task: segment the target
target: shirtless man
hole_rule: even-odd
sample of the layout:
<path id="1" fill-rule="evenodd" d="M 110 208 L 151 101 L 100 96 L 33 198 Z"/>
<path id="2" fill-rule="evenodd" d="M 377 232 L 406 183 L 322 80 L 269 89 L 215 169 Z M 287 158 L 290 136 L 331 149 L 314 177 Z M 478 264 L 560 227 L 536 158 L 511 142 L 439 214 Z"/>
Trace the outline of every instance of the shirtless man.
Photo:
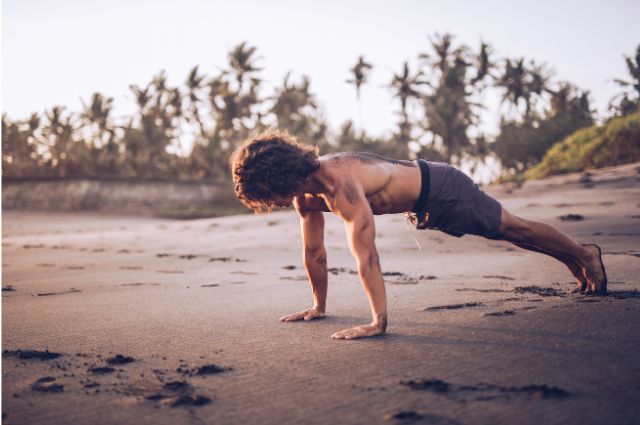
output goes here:
<path id="1" fill-rule="evenodd" d="M 375 242 L 375 228 L 374 215 L 405 213 L 418 229 L 436 229 L 458 237 L 469 233 L 492 239 L 508 241 L 520 247 L 548 255 L 566 264 L 578 283 L 577 291 L 606 294 L 607 280 L 600 248 L 593 244 L 582 245 L 552 226 L 517 217 L 501 207 L 500 203 L 483 192 L 464 174 L 448 164 L 423 161 L 396 160 L 369 153 L 337 153 L 319 157 L 316 148 L 302 144 L 287 132 L 269 131 L 247 141 L 233 153 L 230 163 L 237 197 L 254 212 L 269 212 L 276 207 L 294 206 L 300 217 L 304 264 L 311 285 L 314 303 L 313 308 L 282 317 L 281 322 L 324 318 L 328 285 L 323 212 L 331 212 L 343 218 L 350 249 L 356 260 L 359 277 L 369 300 L 373 319 L 371 323 L 343 330 L 331 336 L 338 339 L 350 339 L 384 334 L 387 326 L 386 293 Z"/>

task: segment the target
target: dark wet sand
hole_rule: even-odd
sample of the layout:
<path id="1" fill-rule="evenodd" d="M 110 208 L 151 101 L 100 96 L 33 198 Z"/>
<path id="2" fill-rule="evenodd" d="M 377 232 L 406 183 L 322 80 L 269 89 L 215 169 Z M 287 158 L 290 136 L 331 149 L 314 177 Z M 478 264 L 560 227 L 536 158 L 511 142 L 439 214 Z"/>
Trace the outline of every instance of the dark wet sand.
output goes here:
<path id="1" fill-rule="evenodd" d="M 389 327 L 386 337 L 342 342 L 329 338 L 335 331 L 370 320 L 368 304 L 355 274 L 340 220 L 327 216 L 326 242 L 331 270 L 327 319 L 304 323 L 279 323 L 278 317 L 310 306 L 311 299 L 301 263 L 298 221 L 292 212 L 276 213 L 268 217 L 241 216 L 191 221 L 175 221 L 80 214 L 3 212 L 2 347 L 2 402 L 3 424 L 181 424 L 204 423 L 257 424 L 633 424 L 640 415 L 640 175 L 640 163 L 594 172 L 587 188 L 577 174 L 528 183 L 522 188 L 499 186 L 488 189 L 512 212 L 556 225 L 581 241 L 601 244 L 609 278 L 610 297 L 590 297 L 570 293 L 574 286 L 570 273 L 552 259 L 498 242 L 469 237 L 458 239 L 434 231 L 408 231 L 401 216 L 377 217 L 377 241 L 388 291 Z M 562 220 L 570 214 L 583 216 L 580 220 Z"/>

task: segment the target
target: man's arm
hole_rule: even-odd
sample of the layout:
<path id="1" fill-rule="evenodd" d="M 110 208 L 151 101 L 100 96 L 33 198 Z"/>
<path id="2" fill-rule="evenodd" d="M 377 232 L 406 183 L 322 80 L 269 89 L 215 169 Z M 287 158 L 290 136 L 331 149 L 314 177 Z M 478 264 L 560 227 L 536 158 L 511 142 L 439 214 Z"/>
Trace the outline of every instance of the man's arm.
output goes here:
<path id="1" fill-rule="evenodd" d="M 356 260 L 359 276 L 365 291 L 369 299 L 373 319 L 371 324 L 358 326 L 335 333 L 332 337 L 340 339 L 350 339 L 362 337 L 381 335 L 386 331 L 387 321 L 386 294 L 377 251 L 375 244 L 375 226 L 373 213 L 362 189 L 352 180 L 347 180 L 342 192 L 337 197 L 333 206 L 336 213 L 344 219 L 346 233 L 351 251 Z"/>
<path id="2" fill-rule="evenodd" d="M 282 317 L 281 321 L 309 320 L 324 317 L 325 313 L 328 281 L 327 272 L 327 259 L 326 250 L 324 244 L 324 219 L 322 211 L 307 211 L 300 204 L 300 202 L 295 202 L 294 204 L 300 216 L 300 222 L 303 246 L 303 260 L 308 277 L 311 284 L 314 303 L 313 308 Z"/>

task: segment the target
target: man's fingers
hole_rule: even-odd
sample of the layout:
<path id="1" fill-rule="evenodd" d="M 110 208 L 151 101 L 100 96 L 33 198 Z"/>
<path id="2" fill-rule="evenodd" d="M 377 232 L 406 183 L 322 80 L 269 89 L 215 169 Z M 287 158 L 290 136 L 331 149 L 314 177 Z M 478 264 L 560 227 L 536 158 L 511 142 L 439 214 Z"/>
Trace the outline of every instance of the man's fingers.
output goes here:
<path id="1" fill-rule="evenodd" d="M 385 333 L 374 327 L 366 325 L 367 326 L 360 326 L 344 330 L 333 334 L 331 338 L 338 339 L 353 339 L 378 335 Z"/>
<path id="2" fill-rule="evenodd" d="M 324 314 L 314 310 L 307 310 L 305 311 L 296 313 L 281 317 L 279 321 L 286 322 L 295 321 L 303 319 L 306 321 L 311 320 L 318 318 L 324 317 Z"/>
<path id="3" fill-rule="evenodd" d="M 351 328 L 353 329 L 349 329 L 338 332 L 332 335 L 332 338 L 337 339 L 350 339 L 360 333 L 360 329 L 358 328 Z"/>

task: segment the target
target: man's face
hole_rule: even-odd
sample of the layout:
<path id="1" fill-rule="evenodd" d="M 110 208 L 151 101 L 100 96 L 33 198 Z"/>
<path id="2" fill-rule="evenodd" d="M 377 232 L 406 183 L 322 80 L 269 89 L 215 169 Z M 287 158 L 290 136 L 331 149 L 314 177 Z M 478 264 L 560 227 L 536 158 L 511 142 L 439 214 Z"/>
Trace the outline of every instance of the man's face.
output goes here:
<path id="1" fill-rule="evenodd" d="M 293 195 L 285 196 L 279 195 L 277 195 L 272 198 L 272 202 L 274 206 L 281 207 L 290 207 L 292 204 L 294 196 Z"/>

